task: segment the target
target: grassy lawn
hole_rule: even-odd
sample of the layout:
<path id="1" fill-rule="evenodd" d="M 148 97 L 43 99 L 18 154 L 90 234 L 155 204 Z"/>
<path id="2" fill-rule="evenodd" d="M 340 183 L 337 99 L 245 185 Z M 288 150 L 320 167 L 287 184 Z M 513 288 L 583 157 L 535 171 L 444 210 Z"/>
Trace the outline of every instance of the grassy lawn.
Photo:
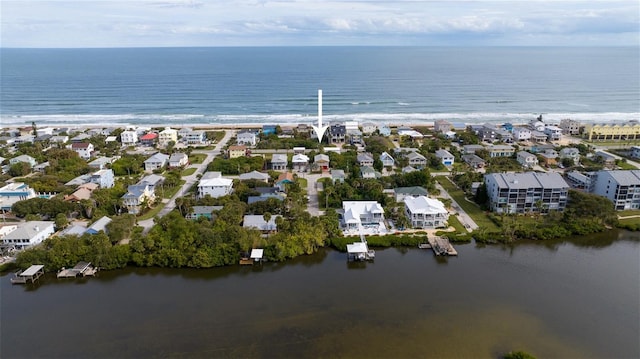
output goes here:
<path id="1" fill-rule="evenodd" d="M 197 168 L 187 168 L 181 172 L 181 176 L 189 176 L 196 172 Z"/>
<path id="2" fill-rule="evenodd" d="M 301 188 L 305 191 L 306 191 L 308 183 L 307 179 L 306 178 L 302 178 L 298 177 L 297 180 L 298 183 Z"/>
<path id="3" fill-rule="evenodd" d="M 447 221 L 449 225 L 450 226 L 454 227 L 457 233 L 462 234 L 467 233 L 467 231 L 457 217 L 457 216 L 452 215 L 448 217 L 448 221 Z"/>
<path id="4" fill-rule="evenodd" d="M 203 154 L 197 153 L 199 154 L 192 154 L 189 156 L 189 160 L 191 164 L 199 164 L 203 162 L 205 160 L 206 156 L 207 155 Z"/>
<path id="5" fill-rule="evenodd" d="M 618 211 L 618 216 L 621 217 L 631 216 L 640 215 L 640 210 L 625 210 L 623 211 Z"/>
<path id="6" fill-rule="evenodd" d="M 153 208 L 146 213 L 142 215 L 137 218 L 138 221 L 143 220 L 150 219 L 154 217 L 164 208 L 164 204 L 160 203 L 161 204 L 158 204 Z"/>
<path id="7" fill-rule="evenodd" d="M 185 180 L 181 180 L 179 185 L 175 186 L 171 188 L 165 189 L 163 194 L 163 198 L 168 199 L 172 198 L 178 191 L 186 182 Z"/>
<path id="8" fill-rule="evenodd" d="M 207 137 L 216 143 L 217 143 L 222 140 L 225 134 L 225 131 L 206 131 Z"/>
<path id="9" fill-rule="evenodd" d="M 477 225 L 489 231 L 498 231 L 498 227 L 493 223 L 479 206 L 466 200 L 465 196 L 463 191 L 457 188 L 445 176 L 437 176 L 436 178 L 441 185 L 466 213 L 475 221 Z"/>
<path id="10" fill-rule="evenodd" d="M 618 167 L 623 170 L 635 170 L 638 169 L 634 166 L 626 162 L 619 161 L 617 164 Z"/>

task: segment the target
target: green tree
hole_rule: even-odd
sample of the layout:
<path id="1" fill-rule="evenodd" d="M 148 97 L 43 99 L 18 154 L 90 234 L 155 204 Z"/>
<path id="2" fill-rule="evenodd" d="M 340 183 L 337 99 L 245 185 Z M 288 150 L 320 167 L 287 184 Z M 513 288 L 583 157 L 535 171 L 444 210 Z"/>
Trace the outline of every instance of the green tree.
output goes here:
<path id="1" fill-rule="evenodd" d="M 9 169 L 8 173 L 13 177 L 18 177 L 25 176 L 31 172 L 31 168 L 29 164 L 24 162 L 17 162 L 9 167 Z"/>
<path id="2" fill-rule="evenodd" d="M 56 229 L 60 230 L 65 228 L 68 224 L 68 220 L 66 215 L 63 213 L 58 213 L 55 218 L 55 225 Z"/>

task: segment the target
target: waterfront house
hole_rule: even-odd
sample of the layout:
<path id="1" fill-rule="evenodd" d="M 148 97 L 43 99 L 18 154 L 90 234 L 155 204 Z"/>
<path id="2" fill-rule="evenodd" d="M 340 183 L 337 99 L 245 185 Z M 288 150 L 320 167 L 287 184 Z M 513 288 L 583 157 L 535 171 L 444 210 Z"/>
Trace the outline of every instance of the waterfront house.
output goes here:
<path id="1" fill-rule="evenodd" d="M 366 135 L 370 135 L 374 133 L 376 131 L 377 127 L 375 123 L 371 122 L 366 122 L 362 124 L 362 133 Z"/>
<path id="2" fill-rule="evenodd" d="M 156 143 L 158 138 L 158 134 L 154 132 L 150 132 L 143 135 L 139 138 L 140 144 L 144 146 L 155 146 Z"/>
<path id="3" fill-rule="evenodd" d="M 392 168 L 395 164 L 395 160 L 391 155 L 386 152 L 383 152 L 380 156 L 379 158 L 383 165 L 383 167 Z"/>
<path id="4" fill-rule="evenodd" d="M 89 178 L 89 182 L 94 183 L 100 186 L 100 188 L 111 188 L 115 185 L 114 177 L 114 173 L 112 169 L 105 169 L 94 172 Z"/>
<path id="5" fill-rule="evenodd" d="M 165 127 L 165 129 L 161 131 L 158 135 L 158 145 L 162 147 L 165 147 L 171 142 L 175 143 L 174 144 L 178 142 L 178 131 L 169 127 Z"/>
<path id="6" fill-rule="evenodd" d="M 424 168 L 427 164 L 427 159 L 421 154 L 417 152 L 409 152 L 406 156 L 408 160 L 408 164 L 411 166 L 415 168 L 420 169 Z"/>
<path id="7" fill-rule="evenodd" d="M 445 120 L 436 120 L 434 123 L 434 132 L 439 133 L 446 133 L 452 131 L 453 127 L 453 125 L 449 122 Z"/>
<path id="8" fill-rule="evenodd" d="M 562 130 L 562 133 L 566 135 L 578 135 L 580 131 L 581 124 L 578 121 L 570 119 L 562 119 L 559 126 Z"/>
<path id="9" fill-rule="evenodd" d="M 268 222 L 264 220 L 264 215 L 245 215 L 243 218 L 243 227 L 249 229 L 256 229 L 260 231 L 264 234 L 275 233 L 277 232 L 277 228 L 276 219 L 283 217 L 279 215 L 272 215 Z"/>
<path id="10" fill-rule="evenodd" d="M 640 209 L 640 170 L 614 170 L 612 171 L 598 171 L 593 178 L 594 182 L 592 186 L 592 192 L 596 194 L 607 198 L 612 201 L 615 210 L 619 210 Z"/>
<path id="11" fill-rule="evenodd" d="M 90 225 L 86 230 L 85 233 L 91 234 L 93 235 L 97 234 L 101 231 L 107 233 L 107 225 L 112 222 L 112 219 L 106 216 L 103 216 L 95 222 Z"/>
<path id="12" fill-rule="evenodd" d="M 418 186 L 413 186 L 409 187 L 398 187 L 393 190 L 394 196 L 396 202 L 403 202 L 405 198 L 410 197 L 428 196 L 428 192 L 425 188 Z"/>
<path id="13" fill-rule="evenodd" d="M 440 149 L 435 152 L 435 156 L 440 159 L 441 163 L 446 166 L 451 166 L 454 164 L 455 158 L 449 151 Z"/>
<path id="14" fill-rule="evenodd" d="M 234 146 L 229 146 L 228 151 L 228 156 L 230 159 L 243 157 L 247 156 L 248 151 L 246 146 L 244 145 L 232 145 Z"/>
<path id="15" fill-rule="evenodd" d="M 357 156 L 356 160 L 358 165 L 361 166 L 373 166 L 374 162 L 374 159 L 371 153 L 359 153 Z"/>
<path id="16" fill-rule="evenodd" d="M 185 215 L 185 218 L 191 220 L 196 220 L 202 217 L 209 219 L 213 219 L 213 211 L 221 211 L 223 208 L 223 206 L 193 206 L 188 214 Z"/>
<path id="17" fill-rule="evenodd" d="M 425 137 L 424 136 L 423 134 L 411 128 L 405 127 L 400 127 L 402 128 L 398 128 L 397 132 L 399 136 L 406 136 L 410 137 L 415 140 L 421 139 Z"/>
<path id="18" fill-rule="evenodd" d="M 12 246 L 17 249 L 24 249 L 42 242 L 51 236 L 55 231 L 53 221 L 29 221 L 18 224 L 16 229 L 6 234 L 2 240 L 4 246 Z"/>
<path id="19" fill-rule="evenodd" d="M 328 155 L 324 154 L 318 154 L 314 156 L 314 165 L 317 170 L 325 171 L 329 171 L 330 166 L 330 159 Z"/>
<path id="20" fill-rule="evenodd" d="M 134 145 L 138 142 L 138 135 L 136 131 L 128 130 L 127 131 L 123 131 L 120 135 L 120 140 L 123 146 L 127 146 Z"/>
<path id="21" fill-rule="evenodd" d="M 307 133 L 311 132 L 312 128 L 309 125 L 305 124 L 299 124 L 295 127 L 295 131 L 298 133 Z"/>
<path id="22" fill-rule="evenodd" d="M 35 198 L 36 196 L 35 191 L 26 184 L 21 182 L 15 182 L 7 184 L 0 189 L 0 210 L 6 211 L 10 211 L 13 204 L 19 201 Z"/>
<path id="23" fill-rule="evenodd" d="M 527 141 L 531 139 L 531 131 L 529 128 L 523 127 L 514 127 L 512 133 L 516 141 Z"/>
<path id="24" fill-rule="evenodd" d="M 9 160 L 9 165 L 13 165 L 19 163 L 27 163 L 32 169 L 37 163 L 37 161 L 32 157 L 28 155 L 20 155 Z"/>
<path id="25" fill-rule="evenodd" d="M 432 199 L 425 196 L 420 196 L 416 197 L 404 197 L 405 210 L 405 214 L 410 222 L 412 228 L 427 229 L 446 227 L 449 214 L 442 202 L 436 199 Z"/>
<path id="26" fill-rule="evenodd" d="M 519 151 L 517 154 L 516 158 L 518 162 L 519 163 L 525 168 L 533 168 L 533 167 L 538 165 L 538 158 L 534 155 L 528 152 L 524 151 Z"/>
<path id="27" fill-rule="evenodd" d="M 640 123 L 636 121 L 630 121 L 628 122 L 596 124 L 586 124 L 584 129 L 583 136 L 587 138 L 589 141 L 596 140 L 637 140 L 640 136 Z"/>
<path id="28" fill-rule="evenodd" d="M 206 172 L 202 177 L 197 187 L 197 199 L 203 198 L 208 195 L 214 198 L 216 198 L 231 194 L 233 189 L 233 180 L 228 178 L 223 178 L 220 172 Z"/>
<path id="29" fill-rule="evenodd" d="M 153 155 L 144 161 L 144 165 L 145 171 L 150 172 L 157 169 L 162 169 L 168 162 L 170 157 L 168 155 L 158 152 Z"/>
<path id="30" fill-rule="evenodd" d="M 344 228 L 348 230 L 360 229 L 361 226 L 384 226 L 383 222 L 384 220 L 384 210 L 378 202 L 374 201 L 343 201 L 343 210 L 342 223 Z"/>
<path id="31" fill-rule="evenodd" d="M 307 171 L 307 170 L 309 166 L 309 158 L 307 155 L 303 154 L 295 154 L 292 159 L 293 169 L 294 171 L 303 172 Z"/>
<path id="32" fill-rule="evenodd" d="M 567 203 L 569 185 L 558 173 L 552 172 L 548 173 L 527 172 L 523 173 L 496 173 L 486 174 L 484 177 L 491 210 L 500 213 L 517 213 L 540 212 L 546 213 L 551 210 L 563 211 Z"/>
<path id="33" fill-rule="evenodd" d="M 93 144 L 80 142 L 81 143 L 73 143 L 69 146 L 71 150 L 75 151 L 80 157 L 86 160 L 90 158 L 95 149 Z"/>
<path id="34" fill-rule="evenodd" d="M 268 174 L 257 171 L 253 170 L 255 171 L 244 173 L 239 175 L 239 180 L 242 181 L 253 180 L 257 180 L 266 183 L 268 183 L 270 177 Z"/>
<path id="35" fill-rule="evenodd" d="M 288 158 L 286 154 L 273 153 L 271 161 L 271 169 L 275 171 L 286 171 L 287 169 L 288 162 Z"/>
<path id="36" fill-rule="evenodd" d="M 236 143 L 239 145 L 251 146 L 255 146 L 257 143 L 257 137 L 255 133 L 250 131 L 242 131 L 237 134 L 236 139 Z"/>
<path id="37" fill-rule="evenodd" d="M 380 124 L 378 127 L 378 132 L 379 132 L 381 136 L 387 137 L 391 135 L 391 129 L 388 124 Z"/>
<path id="38" fill-rule="evenodd" d="M 181 139 L 186 143 L 192 145 L 201 145 L 206 143 L 206 135 L 205 131 L 201 130 L 196 130 L 185 133 Z"/>
<path id="39" fill-rule="evenodd" d="M 486 164 L 485 160 L 478 156 L 474 154 L 469 154 L 465 155 L 462 155 L 462 160 L 472 168 L 475 169 L 483 168 Z"/>
<path id="40" fill-rule="evenodd" d="M 152 204 L 155 200 L 155 193 L 149 190 L 149 186 L 145 184 L 140 184 L 138 185 L 129 185 L 127 189 L 127 193 L 122 196 L 124 206 L 126 206 L 128 213 L 137 215 L 143 210 L 142 206 L 146 204 L 148 205 Z"/>
<path id="41" fill-rule="evenodd" d="M 183 167 L 189 164 L 189 160 L 187 154 L 183 153 L 173 153 L 169 158 L 168 162 L 169 168 L 176 168 Z"/>
<path id="42" fill-rule="evenodd" d="M 471 126 L 480 141 L 487 142 L 492 142 L 497 141 L 498 137 L 495 126 L 488 124 L 482 125 L 477 125 Z"/>
<path id="43" fill-rule="evenodd" d="M 346 126 L 341 124 L 333 124 L 328 128 L 327 135 L 329 143 L 332 144 L 341 143 L 345 143 L 346 137 Z"/>
<path id="44" fill-rule="evenodd" d="M 546 126 L 543 132 L 546 134 L 549 141 L 557 141 L 561 139 L 562 137 L 562 130 L 560 127 L 554 126 Z"/>

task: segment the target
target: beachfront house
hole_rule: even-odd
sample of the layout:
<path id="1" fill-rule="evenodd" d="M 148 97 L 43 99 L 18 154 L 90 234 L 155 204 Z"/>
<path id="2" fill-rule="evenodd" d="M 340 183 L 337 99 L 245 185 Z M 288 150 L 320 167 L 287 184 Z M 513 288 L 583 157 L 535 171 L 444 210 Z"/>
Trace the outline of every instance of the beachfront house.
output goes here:
<path id="1" fill-rule="evenodd" d="M 514 127 L 512 132 L 513 136 L 516 141 L 527 141 L 531 139 L 531 131 L 529 128 L 523 127 Z"/>
<path id="2" fill-rule="evenodd" d="M 236 141 L 237 145 L 254 146 L 257 144 L 257 136 L 254 132 L 248 131 L 242 131 L 238 133 L 236 137 Z"/>
<path id="3" fill-rule="evenodd" d="M 91 156 L 95 149 L 93 144 L 89 143 L 74 143 L 70 145 L 70 149 L 74 151 L 82 158 L 86 160 L 88 160 Z"/>
<path id="4" fill-rule="evenodd" d="M 539 212 L 546 213 L 551 210 L 558 211 L 563 211 L 567 203 L 569 185 L 560 174 L 553 172 L 548 173 L 528 172 L 523 173 L 497 173 L 485 174 L 484 178 L 490 203 L 491 210 L 498 213 L 520 213 Z"/>
<path id="5" fill-rule="evenodd" d="M 377 129 L 377 125 L 375 123 L 371 122 L 366 122 L 362 124 L 362 133 L 366 135 L 370 135 L 374 133 Z"/>
<path id="6" fill-rule="evenodd" d="M 440 159 L 441 163 L 446 166 L 451 166 L 454 164 L 455 158 L 449 151 L 440 149 L 435 152 L 435 156 L 439 159 Z"/>
<path id="7" fill-rule="evenodd" d="M 391 135 L 391 129 L 389 125 L 387 124 L 382 124 L 378 125 L 378 132 L 379 132 L 381 136 L 387 137 Z"/>
<path id="8" fill-rule="evenodd" d="M 444 133 L 452 131 L 453 127 L 451 123 L 445 120 L 436 120 L 434 123 L 434 132 L 439 133 Z"/>
<path id="9" fill-rule="evenodd" d="M 115 183 L 114 177 L 114 173 L 112 169 L 102 169 L 104 170 L 99 170 L 91 174 L 89 178 L 89 182 L 96 184 L 100 186 L 100 188 L 112 188 Z"/>
<path id="10" fill-rule="evenodd" d="M 342 224 L 344 229 L 351 230 L 358 230 L 362 226 L 384 226 L 384 210 L 378 202 L 374 201 L 343 201 L 343 209 Z"/>
<path id="11" fill-rule="evenodd" d="M 562 137 L 562 130 L 560 127 L 554 126 L 546 126 L 543 132 L 546 134 L 549 141 L 557 141 L 561 139 Z"/>
<path id="12" fill-rule="evenodd" d="M 178 142 L 178 131 L 169 127 L 165 127 L 165 129 L 158 133 L 158 145 L 162 147 L 166 147 L 171 142 L 175 143 L 174 144 Z"/>
<path id="13" fill-rule="evenodd" d="M 183 135 L 182 140 L 186 143 L 190 145 L 199 145 L 206 144 L 206 135 L 205 131 L 201 130 L 192 130 L 194 131 L 187 132 Z"/>
<path id="14" fill-rule="evenodd" d="M 391 155 L 386 152 L 383 152 L 380 156 L 379 158 L 383 165 L 383 167 L 392 168 L 395 164 L 395 160 Z"/>
<path id="15" fill-rule="evenodd" d="M 544 132 L 532 130 L 531 133 L 530 140 L 534 141 L 535 142 L 543 142 L 547 141 L 548 137 Z"/>
<path id="16" fill-rule="evenodd" d="M 36 192 L 26 184 L 21 182 L 12 182 L 14 183 L 9 183 L 1 188 L 0 189 L 0 210 L 6 211 L 10 211 L 13 204 L 19 201 L 36 198 Z"/>
<path id="17" fill-rule="evenodd" d="M 206 172 L 202 177 L 197 187 L 197 198 L 203 198 L 208 195 L 214 198 L 216 198 L 231 194 L 233 189 L 233 180 L 228 178 L 223 178 L 220 172 Z"/>
<path id="18" fill-rule="evenodd" d="M 23 249 L 42 242 L 51 236 L 55 231 L 53 221 L 29 221 L 18 224 L 16 229 L 6 234 L 2 239 L 3 245 L 17 249 Z"/>
<path id="19" fill-rule="evenodd" d="M 410 222 L 412 228 L 426 229 L 430 229 L 443 227 L 447 227 L 447 222 L 449 214 L 444 205 L 441 201 L 423 196 L 416 197 L 408 197 L 404 198 L 405 210 L 405 214 Z"/>
<path id="20" fill-rule="evenodd" d="M 328 142 L 332 144 L 345 143 L 346 137 L 346 126 L 341 124 L 334 124 L 329 127 L 327 133 Z"/>
<path id="21" fill-rule="evenodd" d="M 307 171 L 309 166 L 309 158 L 307 155 L 303 154 L 295 154 L 292 159 L 293 169 L 294 171 L 303 172 Z"/>
<path id="22" fill-rule="evenodd" d="M 157 169 L 161 169 L 167 164 L 169 160 L 169 156 L 165 154 L 158 152 L 153 155 L 144 161 L 144 165 L 145 171 L 150 172 Z"/>
<path id="23" fill-rule="evenodd" d="M 519 163 L 525 168 L 533 168 L 533 167 L 538 165 L 538 160 L 537 156 L 525 151 L 519 151 L 517 154 L 516 158 L 518 162 Z"/>
<path id="24" fill-rule="evenodd" d="M 142 207 L 151 205 L 155 200 L 155 193 L 149 190 L 149 186 L 145 184 L 137 184 L 135 185 L 129 185 L 127 189 L 127 193 L 122 196 L 123 204 L 127 209 L 128 213 L 138 215 L 144 208 Z"/>
<path id="25" fill-rule="evenodd" d="M 123 146 L 127 146 L 134 145 L 138 142 L 138 135 L 136 131 L 128 130 L 124 131 L 120 134 L 120 139 Z"/>
<path id="26" fill-rule="evenodd" d="M 564 135 L 578 135 L 580 132 L 581 123 L 575 120 L 569 119 L 562 119 L 559 126 L 562 130 Z"/>
<path id="27" fill-rule="evenodd" d="M 272 155 L 271 164 L 271 169 L 275 171 L 286 171 L 287 169 L 288 161 L 287 154 L 280 154 L 276 153 Z"/>
<path id="28" fill-rule="evenodd" d="M 263 233 L 262 234 L 277 233 L 277 226 L 276 222 L 277 218 L 281 218 L 281 215 L 274 215 L 269 218 L 269 221 L 265 221 L 264 215 L 245 215 L 243 218 L 243 227 L 249 229 L 256 229 Z"/>

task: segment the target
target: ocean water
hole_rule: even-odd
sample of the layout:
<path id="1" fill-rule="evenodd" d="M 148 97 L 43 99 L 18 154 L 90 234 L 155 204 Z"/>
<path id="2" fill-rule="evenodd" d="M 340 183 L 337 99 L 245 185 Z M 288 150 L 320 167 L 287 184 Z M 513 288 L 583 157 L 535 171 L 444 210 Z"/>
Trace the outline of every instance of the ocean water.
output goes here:
<path id="1" fill-rule="evenodd" d="M 595 122 L 640 120 L 640 47 L 574 48 L 524 47 L 467 48 L 447 47 L 255 47 L 251 48 L 149 48 L 127 49 L 0 49 L 0 119 L 3 126 L 25 125 L 35 121 L 39 126 L 145 124 L 186 125 L 190 124 L 311 123 L 317 119 L 317 89 L 323 89 L 323 114 L 326 121 L 352 120 L 397 123 L 431 122 L 438 119 L 470 123 L 497 122 L 526 122 L 542 114 L 544 119 L 554 121 L 566 118 Z"/>

